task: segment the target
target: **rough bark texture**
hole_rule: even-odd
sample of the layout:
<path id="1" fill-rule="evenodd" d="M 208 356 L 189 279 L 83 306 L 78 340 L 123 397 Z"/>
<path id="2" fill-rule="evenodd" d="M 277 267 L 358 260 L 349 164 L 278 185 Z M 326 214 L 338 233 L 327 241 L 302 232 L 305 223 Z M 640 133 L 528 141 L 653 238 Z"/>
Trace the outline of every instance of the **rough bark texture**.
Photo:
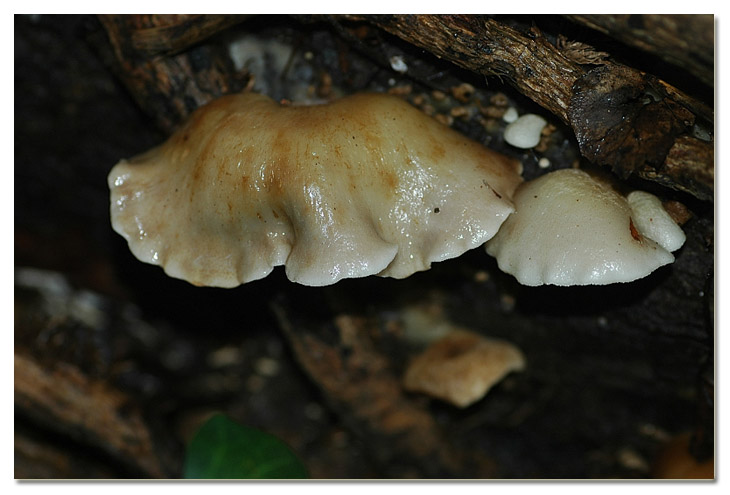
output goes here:
<path id="1" fill-rule="evenodd" d="M 714 15 L 650 14 L 624 14 L 610 15 L 589 14 L 587 15 L 567 15 L 571 20 L 592 28 L 639 49 L 657 56 L 675 65 L 679 68 L 685 69 L 708 85 L 714 86 L 714 42 Z"/>
<path id="2" fill-rule="evenodd" d="M 681 218 L 687 238 L 674 263 L 637 282 L 603 287 L 522 287 L 479 248 L 403 280 L 369 278 L 343 281 L 332 287 L 308 288 L 290 284 L 280 269 L 265 279 L 230 290 L 199 288 L 166 277 L 159 268 L 139 263 L 109 225 L 107 173 L 116 162 L 157 145 L 166 137 L 153 122 L 171 129 L 192 108 L 243 75 L 194 66 L 201 53 L 223 53 L 209 37 L 171 56 L 142 57 L 138 46 L 125 53 L 131 36 L 112 41 L 96 16 L 17 16 L 15 20 L 15 325 L 15 475 L 22 478 L 99 478 L 180 477 L 186 444 L 201 417 L 215 410 L 282 438 L 301 457 L 315 478 L 367 478 L 447 476 L 525 478 L 647 478 L 658 472 L 653 465 L 682 440 L 681 453 L 696 461 L 712 462 L 714 449 L 714 211 L 712 201 L 712 143 L 684 134 L 686 111 L 712 129 L 712 113 L 695 93 L 684 94 L 665 83 L 667 74 L 628 69 L 612 61 L 614 53 L 591 37 L 572 37 L 572 59 L 556 49 L 555 17 L 359 17 L 257 17 L 228 29 L 255 42 L 247 45 L 260 64 L 254 89 L 282 98 L 300 94 L 314 99 L 367 90 L 395 93 L 459 131 L 523 162 L 527 180 L 555 169 L 577 166 L 582 152 L 604 161 L 591 128 L 569 126 L 571 104 L 615 110 L 628 118 L 630 130 L 606 120 L 616 139 L 644 155 L 625 185 L 655 191 Z M 408 337 L 408 308 L 426 303 L 458 327 L 511 342 L 522 350 L 528 365 L 493 388 L 482 400 L 463 410 L 401 389 L 398 383 L 410 357 L 421 351 Z M 521 113 L 540 111 L 537 103 L 556 115 L 536 149 L 518 150 L 504 143 L 502 114 L 512 105 Z M 656 139 L 646 121 L 661 119 L 672 139 Z M 398 21 L 411 28 L 412 44 L 397 37 Z M 612 55 L 585 59 L 585 44 Z M 630 140 L 634 129 L 652 143 L 649 148 Z M 392 70 L 393 56 L 403 57 L 407 72 Z M 277 317 L 270 310 L 272 300 L 284 309 Z M 96 58 L 117 49 L 122 58 Z M 557 86 L 540 79 L 547 74 L 562 82 Z M 600 94 L 617 96 L 613 108 Z"/>
<path id="3" fill-rule="evenodd" d="M 396 15 L 390 16 L 376 15 L 372 16 L 352 16 L 352 20 L 366 20 L 405 40 L 461 67 L 488 76 L 495 76 L 506 79 L 525 95 L 559 117 L 565 122 L 569 121 L 567 113 L 572 97 L 571 85 L 585 72 L 580 65 L 561 55 L 553 45 L 534 28 L 527 36 L 493 19 L 479 16 L 447 15 Z"/>
<path id="4" fill-rule="evenodd" d="M 583 156 L 595 163 L 608 166 L 623 179 L 634 173 L 641 177 L 690 193 L 701 199 L 710 200 L 714 199 L 714 156 L 711 143 L 693 137 L 687 134 L 695 123 L 696 116 L 686 107 L 669 97 L 655 78 L 621 66 L 605 65 L 591 70 L 574 83 L 573 98 L 569 111 L 570 119 Z M 686 158 L 677 155 L 681 147 Z"/>
<path id="5" fill-rule="evenodd" d="M 127 27 L 134 29 L 124 35 L 131 43 L 131 47 L 143 56 L 151 57 L 157 55 L 172 55 L 193 45 L 204 40 L 214 34 L 246 19 L 247 15 L 222 15 L 208 14 L 206 15 L 145 15 L 127 17 L 133 24 Z M 102 16 L 106 25 L 114 24 L 119 22 L 121 16 Z M 121 29 L 125 29 L 122 25 Z"/>
<path id="6" fill-rule="evenodd" d="M 150 434 L 137 407 L 131 404 L 131 398 L 110 386 L 105 381 L 93 380 L 72 365 L 63 365 L 51 370 L 34 361 L 32 357 L 16 354 L 14 366 L 15 394 L 15 405 L 21 412 L 30 416 L 36 421 L 48 425 L 55 425 L 59 432 L 80 441 L 94 445 L 133 470 L 140 470 L 145 477 L 159 478 L 165 475 L 159 460 L 154 452 Z"/>
<path id="7" fill-rule="evenodd" d="M 697 148 L 709 150 L 711 146 L 691 135 L 694 124 L 705 125 L 713 120 L 711 109 L 653 76 L 602 58 L 597 69 L 586 68 L 586 50 L 579 59 L 568 49 L 561 50 L 535 27 L 522 32 L 494 19 L 478 16 L 450 15 L 348 16 L 354 20 L 366 20 L 409 42 L 459 66 L 484 75 L 504 78 L 523 94 L 557 116 L 575 131 L 583 156 L 595 163 L 608 166 L 624 178 L 632 174 L 694 195 L 704 201 L 713 199 L 714 155 L 704 151 L 692 157 L 689 168 L 676 159 L 678 153 L 668 154 L 679 136 L 683 136 L 684 154 Z M 163 129 L 170 131 L 193 110 L 216 96 L 241 89 L 244 83 L 227 69 L 220 53 L 205 45 L 196 48 L 188 55 L 154 57 L 159 54 L 170 55 L 244 19 L 215 16 L 106 16 L 100 16 L 109 34 L 121 76 L 142 106 L 155 116 Z M 599 26 L 654 52 L 658 51 L 679 62 L 687 60 L 687 56 L 676 58 L 676 54 L 686 54 L 688 41 L 680 37 L 678 26 L 688 20 L 689 33 L 701 33 L 696 50 L 700 56 L 690 57 L 707 70 L 712 67 L 707 58 L 712 58 L 712 43 L 708 43 L 708 16 L 625 16 L 586 16 L 579 19 L 594 27 Z M 688 146 L 687 140 L 699 141 Z M 598 145 L 603 151 L 597 156 Z"/>
<path id="8" fill-rule="evenodd" d="M 182 122 L 196 108 L 224 94 L 236 92 L 243 88 L 247 79 L 242 75 L 236 75 L 231 69 L 227 57 L 213 46 L 201 44 L 184 53 L 174 53 L 237 21 L 221 17 L 197 16 L 113 15 L 109 14 L 99 16 L 106 29 L 113 52 L 106 55 L 118 74 L 138 103 L 157 123 L 164 131 L 169 132 Z M 98 43 L 100 50 L 105 46 Z"/>
<path id="9" fill-rule="evenodd" d="M 462 67 L 487 76 L 503 77 L 523 94 L 557 116 L 572 127 L 577 136 L 582 154 L 591 161 L 606 165 L 626 176 L 632 174 L 686 191 L 704 200 L 713 199 L 713 183 L 705 178 L 713 176 L 714 160 L 704 152 L 694 158 L 693 163 L 703 160 L 701 174 L 694 174 L 695 166 L 681 172 L 683 162 L 666 162 L 668 151 L 680 135 L 688 136 L 698 116 L 692 112 L 702 108 L 700 118 L 706 119 L 712 114 L 705 106 L 673 88 L 661 92 L 655 104 L 647 105 L 646 100 L 657 98 L 655 89 L 667 83 L 647 83 L 648 77 L 637 70 L 606 61 L 602 67 L 590 70 L 568 58 L 535 27 L 521 32 L 494 19 L 477 16 L 443 15 L 354 16 L 374 24 L 413 44 Z M 601 141 L 601 149 L 615 150 L 595 156 L 597 141 Z M 584 139 L 587 130 L 596 138 Z M 674 175 L 668 175 L 666 168 L 673 170 Z M 692 175 L 692 179 L 685 180 L 686 175 Z"/>

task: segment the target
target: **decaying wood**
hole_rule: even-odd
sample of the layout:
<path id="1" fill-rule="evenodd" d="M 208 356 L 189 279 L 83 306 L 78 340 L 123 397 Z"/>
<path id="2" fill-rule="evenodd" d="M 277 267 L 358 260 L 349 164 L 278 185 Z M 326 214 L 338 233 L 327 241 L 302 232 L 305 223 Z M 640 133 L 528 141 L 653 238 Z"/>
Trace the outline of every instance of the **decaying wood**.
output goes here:
<path id="1" fill-rule="evenodd" d="M 634 173 L 646 179 L 653 180 L 666 186 L 692 193 L 701 199 L 712 200 L 714 188 L 714 169 L 697 163 L 712 164 L 712 148 L 710 143 L 694 138 L 687 134 L 695 122 L 695 114 L 675 99 L 656 78 L 623 66 L 605 65 L 591 70 L 575 82 L 569 116 L 582 154 L 592 162 L 611 167 L 615 173 L 625 178 Z M 682 145 L 685 157 L 695 150 L 699 152 L 688 160 L 679 158 L 676 150 L 669 162 L 670 151 Z"/>
<path id="2" fill-rule="evenodd" d="M 575 131 L 582 155 L 593 162 L 607 166 L 625 179 L 632 174 L 693 195 L 703 200 L 714 199 L 714 156 L 711 147 L 692 135 L 693 127 L 698 124 L 711 126 L 714 119 L 711 109 L 658 78 L 610 61 L 606 54 L 591 51 L 590 46 L 558 38 L 557 47 L 535 27 L 522 32 L 492 18 L 467 15 L 367 15 L 330 18 L 336 23 L 348 20 L 366 21 L 459 66 L 484 75 L 502 77 L 526 96 L 554 114 Z M 217 16 L 134 16 L 102 15 L 101 20 L 109 35 L 121 76 L 142 107 L 155 117 L 164 130 L 171 131 L 196 108 L 218 96 L 243 89 L 244 81 L 228 66 L 224 55 L 205 45 L 199 45 L 186 52 L 170 55 L 242 19 Z M 668 54 L 683 53 L 684 45 L 668 41 L 682 39 L 672 32 L 682 18 L 640 17 L 647 34 L 634 28 L 632 17 L 605 19 L 596 16 L 582 19 L 583 23 L 606 23 L 636 40 L 656 40 L 655 50 L 662 50 L 669 43 Z M 681 135 L 683 156 L 696 149 L 702 151 L 687 162 L 675 160 L 679 153 L 669 153 Z M 713 53 L 703 37 L 697 49 L 702 55 L 698 62 L 707 66 L 706 53 Z M 693 22 L 699 32 L 706 23 L 706 16 Z M 597 59 L 602 66 L 589 68 Z M 581 47 L 576 58 L 575 46 Z"/>
<path id="3" fill-rule="evenodd" d="M 572 95 L 571 86 L 585 72 L 580 65 L 565 57 L 536 30 L 529 37 L 492 19 L 474 16 L 456 15 L 370 15 L 365 16 L 349 16 L 350 19 L 368 21 L 409 42 L 457 65 L 487 76 L 497 76 L 510 82 L 523 94 L 567 122 L 568 118 L 567 112 Z"/>
<path id="4" fill-rule="evenodd" d="M 522 93 L 554 114 L 574 129 L 578 137 L 581 153 L 588 159 L 609 166 L 624 176 L 631 174 L 688 192 L 703 200 L 713 200 L 714 184 L 706 179 L 713 176 L 714 155 L 702 153 L 692 160 L 693 165 L 685 170 L 684 162 L 671 162 L 672 175 L 668 174 L 665 159 L 679 137 L 694 142 L 688 149 L 705 148 L 690 134 L 695 123 L 713 113 L 701 103 L 656 78 L 619 64 L 609 63 L 593 69 L 586 68 L 567 57 L 534 27 L 524 33 L 490 18 L 459 15 L 368 15 L 347 17 L 347 19 L 370 22 L 403 39 L 457 65 L 484 75 L 504 78 Z M 581 139 L 587 131 L 593 136 L 589 139 Z M 651 120 L 660 125 L 649 126 Z M 601 116 L 602 120 L 596 123 L 596 116 Z M 595 105 L 596 101 L 602 103 L 598 109 Z"/>
<path id="5" fill-rule="evenodd" d="M 702 199 L 711 200 L 714 196 L 714 167 L 707 167 L 707 163 L 714 163 L 714 150 L 713 143 L 695 139 L 685 134 L 677 138 L 669 150 L 664 163 L 663 173 L 658 173 L 653 167 L 645 167 L 640 175 L 663 185 L 688 192 Z"/>
<path id="6" fill-rule="evenodd" d="M 197 43 L 222 30 L 238 23 L 246 19 L 248 15 L 232 15 L 203 14 L 199 15 L 130 16 L 132 21 L 137 23 L 138 28 L 131 33 L 131 46 L 145 56 L 164 55 L 172 55 Z"/>
<path id="7" fill-rule="evenodd" d="M 603 65 L 610 56 L 608 52 L 597 51 L 593 46 L 582 42 L 569 40 L 565 35 L 558 34 L 556 38 L 556 47 L 560 50 L 562 54 L 579 64 L 590 64 Z"/>
<path id="8" fill-rule="evenodd" d="M 495 467 L 492 461 L 484 457 L 483 453 L 458 451 L 451 446 L 427 409 L 407 397 L 398 378 L 394 373 L 390 358 L 379 351 L 369 335 L 368 322 L 362 318 L 342 315 L 335 318 L 336 335 L 334 343 L 325 341 L 322 330 L 316 326 L 312 328 L 293 323 L 283 306 L 277 304 L 274 309 L 282 329 L 302 367 L 318 386 L 333 409 L 338 412 L 361 437 L 367 439 L 369 449 L 382 466 L 395 466 L 394 473 L 402 466 L 416 465 L 431 477 L 465 477 L 487 478 L 495 476 Z"/>
<path id="9" fill-rule="evenodd" d="M 145 408 L 146 429 L 154 434 L 166 474 L 179 473 L 184 435 L 174 426 L 204 409 L 220 408 L 270 432 L 296 430 L 292 446 L 305 446 L 303 461 L 327 466 L 311 472 L 333 477 L 386 477 L 395 471 L 373 470 L 368 450 L 387 452 L 401 441 L 394 427 L 382 435 L 375 431 L 403 416 L 383 413 L 375 423 L 358 416 L 353 403 L 340 400 L 350 380 L 364 397 L 371 389 L 364 375 L 371 369 L 390 380 L 382 365 L 399 366 L 399 356 L 385 353 L 380 333 L 349 341 L 353 329 L 371 332 L 373 327 L 335 318 L 342 314 L 370 315 L 400 307 L 397 296 L 408 302 L 421 300 L 425 291 L 436 288 L 449 295 L 448 310 L 459 322 L 520 344 L 530 363 L 501 394 L 477 405 L 464 414 L 433 403 L 422 409 L 444 430 L 456 449 L 482 449 L 513 477 L 647 477 L 649 472 L 626 468 L 615 461 L 614 454 L 627 448 L 651 462 L 661 436 L 692 429 L 704 452 L 714 453 L 713 349 L 714 307 L 713 221 L 711 205 L 688 204 L 692 217 L 684 227 L 688 239 L 674 263 L 644 280 L 619 286 L 584 288 L 521 288 L 479 249 L 406 280 L 354 280 L 331 289 L 351 304 L 330 309 L 320 301 L 321 289 L 294 290 L 281 272 L 232 292 L 189 287 L 135 261 L 102 214 L 108 202 L 105 168 L 145 141 L 150 130 L 114 85 L 77 39 L 79 20 L 66 20 L 64 29 L 16 15 L 17 87 L 17 127 L 16 176 L 16 265 L 53 268 L 72 278 L 79 289 L 93 289 L 143 304 L 142 312 L 123 324 L 86 326 L 77 320 L 39 319 L 40 328 L 24 329 L 26 317 L 36 321 L 44 310 L 44 299 L 33 296 L 21 315 L 25 287 L 15 287 L 15 353 L 30 359 L 43 383 L 52 383 L 51 396 L 71 381 L 70 401 L 87 385 L 100 384 L 103 392 L 122 391 L 129 400 L 119 411 L 123 429 L 134 422 L 124 415 Z M 48 398 L 40 397 L 34 414 L 23 400 L 16 408 L 16 429 L 25 428 L 16 439 L 16 477 L 100 477 L 145 472 L 107 454 L 87 464 L 84 456 L 112 452 L 103 439 L 88 445 L 73 414 L 69 423 L 45 412 Z M 304 355 L 320 393 L 310 390 L 284 351 L 278 376 L 270 377 L 250 369 L 257 358 L 276 356 L 286 347 L 273 321 L 259 327 L 261 310 L 277 294 L 290 292 L 302 298 L 298 309 L 285 315 L 302 334 L 296 353 Z M 685 181 L 711 171 L 712 143 L 678 136 L 669 151 L 664 177 L 675 184 L 669 164 L 676 164 L 676 174 L 695 166 Z M 341 325 L 299 326 L 299 318 L 311 319 L 314 311 L 326 312 L 321 319 Z M 324 67 L 337 77 L 337 51 L 329 48 L 313 55 L 335 61 Z M 115 323 L 122 320 L 122 311 L 104 303 L 97 312 Z M 76 191 L 86 207 L 62 201 L 62 191 Z M 339 433 L 352 424 L 362 441 L 343 441 Z M 383 385 L 377 398 L 404 399 Z M 423 476 L 434 472 L 429 459 L 420 458 L 426 469 L 410 471 Z M 93 259 L 79 277 L 79 252 Z M 159 437 L 175 440 L 166 457 Z M 316 409 L 324 397 L 340 410 Z M 67 146 L 79 134 L 86 137 L 86 146 Z M 412 61 L 404 77 L 419 81 Z M 53 123 L 53 133 L 40 132 L 38 123 Z M 399 41 L 374 26 L 368 27 L 393 43 Z M 426 400 L 418 397 L 408 407 L 419 409 Z M 128 136 L 123 147 L 109 135 Z M 28 460 L 25 471 L 17 471 L 20 457 Z M 214 352 L 220 359 L 215 366 L 206 364 Z M 115 424 L 105 432 L 119 439 Z M 87 109 L 76 119 L 69 109 Z M 142 315 L 160 324 L 143 324 Z M 680 206 L 678 213 L 687 219 L 687 208 Z M 424 74 L 431 57 L 423 56 Z M 430 432 L 426 440 L 443 438 Z M 39 387 L 36 378 L 26 386 Z M 363 72 L 354 63 L 351 72 Z"/>
<path id="10" fill-rule="evenodd" d="M 73 454 L 61 446 L 54 445 L 35 432 L 23 431 L 16 418 L 14 441 L 14 478 L 19 479 L 107 479 L 114 478 L 115 473 L 91 455 L 83 456 L 77 453 Z"/>
<path id="11" fill-rule="evenodd" d="M 107 382 L 90 378 L 72 364 L 58 363 L 54 369 L 46 368 L 29 356 L 16 353 L 14 369 L 15 406 L 29 416 L 46 425 L 56 425 L 61 429 L 60 433 L 67 434 L 81 442 L 99 448 L 128 466 L 144 470 L 149 477 L 165 477 L 163 469 L 153 450 L 151 436 L 131 398 L 110 386 Z"/>
<path id="12" fill-rule="evenodd" d="M 709 86 L 714 86 L 714 15 L 659 14 L 588 14 L 586 15 L 566 15 L 573 21 L 592 28 L 644 51 L 655 55 L 688 71 Z"/>
<path id="13" fill-rule="evenodd" d="M 107 32 L 113 51 L 113 66 L 141 108 L 145 110 L 165 132 L 171 132 L 195 109 L 224 94 L 236 92 L 245 86 L 246 81 L 234 72 L 226 55 L 207 45 L 198 45 L 184 52 L 169 56 L 153 55 L 149 53 L 174 51 L 203 38 L 229 21 L 214 18 L 209 25 L 205 18 L 201 27 L 190 27 L 199 24 L 184 16 L 157 16 L 111 15 L 99 15 L 99 17 Z M 152 41 L 160 29 L 165 36 L 160 40 Z M 181 32 L 177 34 L 173 33 L 177 28 L 170 26 L 180 26 Z"/>

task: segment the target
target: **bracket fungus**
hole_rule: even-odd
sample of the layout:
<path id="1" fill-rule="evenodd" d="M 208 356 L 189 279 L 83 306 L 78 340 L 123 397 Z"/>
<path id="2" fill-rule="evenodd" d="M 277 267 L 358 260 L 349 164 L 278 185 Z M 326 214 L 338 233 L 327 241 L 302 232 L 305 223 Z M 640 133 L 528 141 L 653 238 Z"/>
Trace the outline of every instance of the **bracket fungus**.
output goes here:
<path id="1" fill-rule="evenodd" d="M 679 248 L 684 240 L 684 235 L 679 236 L 675 230 L 680 228 L 667 216 L 657 215 L 655 202 L 646 200 L 644 193 L 630 201 L 612 188 L 610 184 L 578 169 L 562 169 L 524 183 L 514 192 L 515 211 L 502 226 L 497 235 L 486 243 L 487 252 L 496 258 L 500 269 L 514 276 L 523 285 L 534 286 L 548 284 L 561 286 L 580 285 L 600 285 L 632 281 L 646 276 L 658 268 L 675 260 L 670 251 Z M 666 234 L 670 222 L 672 233 Z M 671 240 L 665 241 L 665 235 Z"/>
<path id="2" fill-rule="evenodd" d="M 491 238 L 514 209 L 510 198 L 521 181 L 521 165 L 449 129 L 397 97 L 378 94 L 357 94 L 325 105 L 283 106 L 261 94 L 246 93 L 222 97 L 196 111 L 185 125 L 160 146 L 134 158 L 117 163 L 109 175 L 112 227 L 127 240 L 132 253 L 142 261 L 162 266 L 168 275 L 199 285 L 231 287 L 267 276 L 275 266 L 284 265 L 288 279 L 306 285 L 319 286 L 332 284 L 343 278 L 375 275 L 403 278 L 430 267 L 431 263 L 455 257 Z"/>

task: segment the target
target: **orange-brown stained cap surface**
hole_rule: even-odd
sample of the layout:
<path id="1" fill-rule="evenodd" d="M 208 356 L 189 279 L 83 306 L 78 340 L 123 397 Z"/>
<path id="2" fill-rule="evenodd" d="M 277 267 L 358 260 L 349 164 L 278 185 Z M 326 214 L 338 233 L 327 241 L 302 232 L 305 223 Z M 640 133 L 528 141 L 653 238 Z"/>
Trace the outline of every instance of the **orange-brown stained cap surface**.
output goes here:
<path id="1" fill-rule="evenodd" d="M 376 275 L 402 278 L 429 267 L 432 262 L 455 257 L 491 238 L 513 209 L 510 199 L 520 180 L 520 164 L 458 134 L 396 97 L 377 94 L 359 94 L 325 105 L 284 107 L 265 96 L 251 93 L 225 96 L 196 111 L 187 124 L 160 146 L 114 167 L 109 176 L 113 228 L 128 240 L 131 251 L 142 261 L 161 265 L 169 275 L 199 285 L 231 287 L 267 276 L 275 266 L 284 265 L 289 279 L 307 285 L 329 285 L 343 278 Z"/>

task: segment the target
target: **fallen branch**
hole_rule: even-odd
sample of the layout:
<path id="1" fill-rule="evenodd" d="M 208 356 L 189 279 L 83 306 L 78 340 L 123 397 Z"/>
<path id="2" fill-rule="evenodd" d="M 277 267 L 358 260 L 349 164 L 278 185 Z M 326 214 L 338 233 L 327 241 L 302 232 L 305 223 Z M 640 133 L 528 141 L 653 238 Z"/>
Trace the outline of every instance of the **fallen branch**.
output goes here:
<path id="1" fill-rule="evenodd" d="M 196 16 L 179 23 L 172 23 L 166 16 L 122 15 L 107 14 L 98 16 L 107 31 L 112 53 L 102 53 L 133 96 L 140 107 L 156 120 L 157 125 L 166 132 L 171 132 L 197 108 L 224 94 L 239 92 L 245 85 L 246 78 L 236 74 L 226 56 L 211 46 L 201 44 L 184 51 L 179 51 L 240 19 L 226 20 L 218 17 Z M 97 48 L 104 51 L 100 43 Z"/>
<path id="2" fill-rule="evenodd" d="M 29 356 L 16 353 L 14 369 L 15 406 L 27 416 L 47 427 L 58 428 L 58 432 L 67 435 L 82 443 L 102 450 L 132 469 L 141 470 L 149 477 L 158 478 L 166 476 L 159 460 L 154 451 L 151 435 L 146 426 L 138 408 L 134 407 L 132 398 L 109 386 L 106 382 L 89 378 L 73 365 L 58 362 L 53 369 L 46 368 Z"/>
<path id="3" fill-rule="evenodd" d="M 661 14 L 645 14 L 641 15 L 631 14 L 589 14 L 587 15 L 566 15 L 572 21 L 594 29 L 658 57 L 677 66 L 685 69 L 707 85 L 714 86 L 714 20 L 713 15 Z"/>
<path id="4" fill-rule="evenodd" d="M 343 17 L 342 20 L 367 21 L 403 39 L 459 66 L 486 76 L 497 76 L 505 79 L 523 94 L 554 114 L 575 131 L 582 155 L 594 162 L 609 166 L 624 178 L 631 174 L 689 193 L 703 200 L 712 200 L 714 196 L 714 155 L 711 144 L 692 136 L 694 124 L 712 122 L 713 112 L 703 104 L 655 77 L 625 66 L 607 61 L 598 67 L 590 68 L 573 61 L 556 47 L 535 27 L 524 33 L 490 18 L 460 15 L 365 15 Z M 677 160 L 679 153 L 669 151 L 681 141 L 683 150 L 697 150 L 699 154 L 687 162 Z"/>

